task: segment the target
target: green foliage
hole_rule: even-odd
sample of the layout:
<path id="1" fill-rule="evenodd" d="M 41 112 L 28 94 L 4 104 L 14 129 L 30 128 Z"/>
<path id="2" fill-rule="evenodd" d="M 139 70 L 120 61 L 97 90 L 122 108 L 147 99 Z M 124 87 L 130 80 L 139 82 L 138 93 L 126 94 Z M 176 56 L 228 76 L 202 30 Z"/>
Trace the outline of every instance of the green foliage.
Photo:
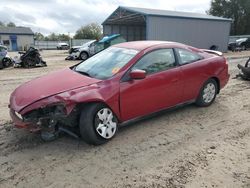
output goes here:
<path id="1" fill-rule="evenodd" d="M 11 22 L 10 22 L 5 26 L 10 27 L 16 27 L 15 23 Z"/>
<path id="2" fill-rule="evenodd" d="M 250 34 L 250 1 L 248 0 L 212 0 L 211 2 L 211 6 L 207 13 L 211 15 L 223 17 L 227 18 L 231 18 L 232 20 L 231 34 L 234 35 L 239 35 Z"/>
<path id="3" fill-rule="evenodd" d="M 70 39 L 69 35 L 61 34 L 58 35 L 58 40 L 61 41 L 69 41 Z"/>
<path id="4" fill-rule="evenodd" d="M 87 25 L 81 27 L 81 28 L 77 30 L 75 35 L 74 38 L 77 39 L 100 39 L 102 35 L 102 29 L 100 25 L 96 23 L 92 23 Z"/>
<path id="5" fill-rule="evenodd" d="M 43 34 L 39 32 L 36 32 L 34 35 L 35 40 L 39 40 L 40 41 L 45 39 L 43 38 L 45 38 Z"/>
<path id="6" fill-rule="evenodd" d="M 0 27 L 16 27 L 15 23 L 11 22 L 10 22 L 6 24 L 2 21 L 0 21 Z"/>
<path id="7" fill-rule="evenodd" d="M 64 34 L 59 34 L 51 33 L 51 34 L 42 38 L 41 40 L 52 41 L 69 41 L 70 39 L 70 37 L 68 35 Z"/>
<path id="8" fill-rule="evenodd" d="M 1 20 L 0 22 L 0 27 L 6 26 L 5 25 Z"/>

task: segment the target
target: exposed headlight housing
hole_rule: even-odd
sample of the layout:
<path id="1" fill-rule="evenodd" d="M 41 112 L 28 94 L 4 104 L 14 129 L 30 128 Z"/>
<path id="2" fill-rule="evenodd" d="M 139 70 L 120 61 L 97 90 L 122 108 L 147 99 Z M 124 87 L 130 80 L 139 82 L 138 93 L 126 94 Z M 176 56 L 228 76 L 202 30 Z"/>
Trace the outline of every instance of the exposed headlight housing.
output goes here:
<path id="1" fill-rule="evenodd" d="M 72 49 L 72 52 L 79 52 L 79 48 L 74 48 L 76 49 Z"/>
<path id="2" fill-rule="evenodd" d="M 24 120 L 30 120 L 34 121 L 40 118 L 48 117 L 52 117 L 63 116 L 66 114 L 66 110 L 64 105 L 60 103 L 58 104 L 54 104 L 43 107 L 32 111 L 24 115 Z"/>
<path id="3" fill-rule="evenodd" d="M 22 115 L 15 111 L 15 115 L 20 119 L 22 120 L 23 119 Z"/>

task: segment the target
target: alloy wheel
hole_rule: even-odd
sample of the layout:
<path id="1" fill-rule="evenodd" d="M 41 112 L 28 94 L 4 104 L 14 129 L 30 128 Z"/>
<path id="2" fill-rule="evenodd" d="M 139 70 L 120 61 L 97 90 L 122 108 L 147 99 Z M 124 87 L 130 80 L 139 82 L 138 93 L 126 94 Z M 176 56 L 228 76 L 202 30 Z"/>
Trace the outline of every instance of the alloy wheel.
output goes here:
<path id="1" fill-rule="evenodd" d="M 212 83 L 211 82 L 207 84 L 204 88 L 203 92 L 203 96 L 202 96 L 205 103 L 210 103 L 214 98 L 216 94 L 216 86 Z"/>

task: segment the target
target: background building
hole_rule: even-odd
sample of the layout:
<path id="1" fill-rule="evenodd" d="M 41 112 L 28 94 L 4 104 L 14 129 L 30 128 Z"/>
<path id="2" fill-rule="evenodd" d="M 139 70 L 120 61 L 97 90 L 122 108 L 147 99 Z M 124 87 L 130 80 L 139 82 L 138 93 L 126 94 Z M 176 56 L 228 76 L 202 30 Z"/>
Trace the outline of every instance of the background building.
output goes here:
<path id="1" fill-rule="evenodd" d="M 103 31 L 104 35 L 107 35 L 119 33 L 126 39 L 129 41 L 140 40 L 160 40 L 180 42 L 200 48 L 204 48 L 208 49 L 215 45 L 220 51 L 226 52 L 228 44 L 231 24 L 231 19 L 222 18 L 203 14 L 160 10 L 129 7 L 118 7 L 103 23 Z"/>
<path id="2" fill-rule="evenodd" d="M 6 46 L 7 46 L 10 51 L 25 50 L 34 45 L 34 34 L 32 30 L 30 28 L 26 27 L 0 27 L 0 43 L 1 43 Z"/>

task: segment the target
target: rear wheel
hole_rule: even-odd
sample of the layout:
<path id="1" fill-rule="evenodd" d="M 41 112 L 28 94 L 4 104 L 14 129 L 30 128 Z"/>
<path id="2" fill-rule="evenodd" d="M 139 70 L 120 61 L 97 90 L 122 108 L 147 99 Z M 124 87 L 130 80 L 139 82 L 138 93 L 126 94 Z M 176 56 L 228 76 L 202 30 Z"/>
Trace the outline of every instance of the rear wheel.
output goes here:
<path id="1" fill-rule="evenodd" d="M 83 139 L 83 140 L 89 144 L 98 145 L 103 144 L 110 140 L 114 137 L 118 127 L 118 121 L 115 115 L 110 108 L 102 104 L 90 104 L 86 106 L 83 110 L 81 114 L 80 121 L 80 132 Z"/>
<path id="2" fill-rule="evenodd" d="M 198 97 L 196 101 L 196 103 L 198 106 L 205 107 L 211 105 L 215 99 L 217 94 L 218 88 L 217 82 L 213 79 L 208 79 L 210 80 L 207 80 L 201 89 Z"/>
<path id="3" fill-rule="evenodd" d="M 246 50 L 246 46 L 244 45 L 242 45 L 242 50 Z"/>
<path id="4" fill-rule="evenodd" d="M 36 65 L 36 58 L 35 58 L 28 57 L 23 60 L 23 65 L 25 68 L 29 68 L 37 66 Z"/>

